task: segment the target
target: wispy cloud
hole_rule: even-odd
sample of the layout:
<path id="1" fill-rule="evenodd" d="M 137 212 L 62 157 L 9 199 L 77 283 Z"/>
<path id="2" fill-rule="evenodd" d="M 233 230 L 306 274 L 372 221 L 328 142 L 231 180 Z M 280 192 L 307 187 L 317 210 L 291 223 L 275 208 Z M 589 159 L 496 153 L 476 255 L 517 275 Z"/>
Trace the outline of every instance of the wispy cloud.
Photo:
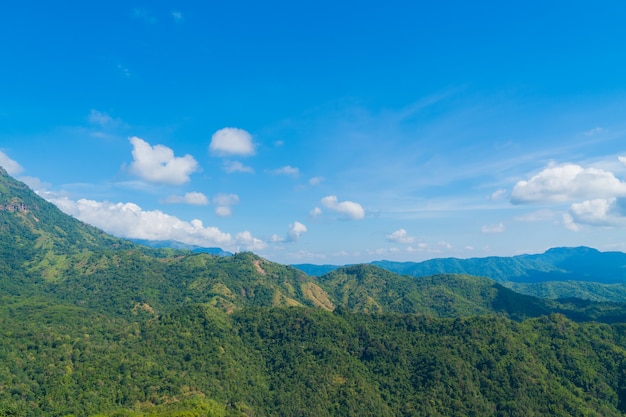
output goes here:
<path id="1" fill-rule="evenodd" d="M 181 12 L 179 11 L 173 11 L 171 14 L 175 22 L 178 23 L 182 22 L 183 18 L 183 16 Z"/>
<path id="2" fill-rule="evenodd" d="M 169 196 L 164 202 L 172 204 L 175 203 L 182 203 L 192 205 L 204 206 L 209 204 L 209 200 L 207 196 L 202 193 L 198 192 L 188 192 L 182 196 L 176 195 Z"/>
<path id="3" fill-rule="evenodd" d="M 223 217 L 228 217 L 232 215 L 232 206 L 239 203 L 239 197 L 235 194 L 225 194 L 221 193 L 216 195 L 213 199 L 213 203 L 216 205 L 215 212 L 218 216 Z"/>
<path id="4" fill-rule="evenodd" d="M 505 231 L 505 225 L 502 223 L 497 223 L 499 224 L 494 224 L 482 226 L 481 231 L 483 234 L 487 234 L 502 233 Z"/>
<path id="5" fill-rule="evenodd" d="M 132 11 L 132 15 L 133 17 L 146 23 L 152 25 L 157 23 L 158 22 L 158 18 L 152 14 L 149 10 L 142 8 L 134 8 Z"/>
<path id="6" fill-rule="evenodd" d="M 288 165 L 280 168 L 279 168 L 269 171 L 272 175 L 280 175 L 296 177 L 299 176 L 300 172 L 298 168 Z"/>
<path id="7" fill-rule="evenodd" d="M 0 166 L 4 168 L 7 172 L 7 173 L 11 175 L 15 175 L 20 174 L 23 170 L 22 166 L 17 162 L 4 153 L 5 152 L 0 151 Z"/>
<path id="8" fill-rule="evenodd" d="M 223 167 L 224 171 L 228 173 L 249 173 L 253 174 L 255 169 L 251 168 L 253 167 L 247 166 L 238 161 L 225 161 Z"/>

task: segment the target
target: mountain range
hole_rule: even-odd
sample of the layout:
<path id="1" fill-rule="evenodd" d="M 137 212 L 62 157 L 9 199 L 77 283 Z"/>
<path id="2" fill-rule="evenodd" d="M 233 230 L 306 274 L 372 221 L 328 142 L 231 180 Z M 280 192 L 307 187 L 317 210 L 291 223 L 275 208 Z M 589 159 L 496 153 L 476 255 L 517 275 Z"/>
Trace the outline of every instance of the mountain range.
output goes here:
<path id="1" fill-rule="evenodd" d="M 626 301 L 626 252 L 601 252 L 595 249 L 587 247 L 551 248 L 542 254 L 522 255 L 510 257 L 493 257 L 462 259 L 454 258 L 444 258 L 415 262 L 374 261 L 370 263 L 394 273 L 416 277 L 423 277 L 438 274 L 463 274 L 486 277 L 524 294 L 556 299 L 574 297 L 599 301 Z M 320 276 L 341 267 L 333 265 L 298 264 L 293 266 L 312 276 Z"/>
<path id="2" fill-rule="evenodd" d="M 345 266 L 316 277 L 292 266 L 276 264 L 249 252 L 223 256 L 186 249 L 156 248 L 112 237 L 67 215 L 0 169 L 0 364 L 0 416 L 262 416 L 279 415 L 300 416 L 595 415 L 624 416 L 626 404 L 626 304 L 573 298 L 554 300 L 521 294 L 503 285 L 514 280 L 497 282 L 479 270 L 447 272 L 415 277 L 407 269 L 399 274 L 374 264 Z M 565 248 L 544 253 L 553 259 L 549 271 L 586 266 L 588 276 L 597 276 L 592 263 L 576 262 Z M 514 261 L 544 271 L 545 259 L 529 256 Z M 617 262 L 598 266 L 604 274 L 617 268 Z M 576 249 L 593 257 L 605 259 L 592 250 Z"/>

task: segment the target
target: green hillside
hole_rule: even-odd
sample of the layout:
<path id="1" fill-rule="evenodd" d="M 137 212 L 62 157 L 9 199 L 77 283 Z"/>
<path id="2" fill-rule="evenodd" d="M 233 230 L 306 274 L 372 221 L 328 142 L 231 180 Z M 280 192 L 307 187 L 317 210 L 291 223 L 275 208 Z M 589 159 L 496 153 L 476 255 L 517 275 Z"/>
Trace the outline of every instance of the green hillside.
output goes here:
<path id="1" fill-rule="evenodd" d="M 372 265 L 356 265 L 336 270 L 316 279 L 292 267 L 274 263 L 248 252 L 225 257 L 185 250 L 153 249 L 112 237 L 63 213 L 0 170 L 0 416 L 30 417 L 65 416 L 155 417 L 234 416 L 624 416 L 626 408 L 626 305 L 573 299 L 554 301 L 522 295 L 488 279 L 462 274 L 442 274 L 419 278 L 394 273 Z"/>

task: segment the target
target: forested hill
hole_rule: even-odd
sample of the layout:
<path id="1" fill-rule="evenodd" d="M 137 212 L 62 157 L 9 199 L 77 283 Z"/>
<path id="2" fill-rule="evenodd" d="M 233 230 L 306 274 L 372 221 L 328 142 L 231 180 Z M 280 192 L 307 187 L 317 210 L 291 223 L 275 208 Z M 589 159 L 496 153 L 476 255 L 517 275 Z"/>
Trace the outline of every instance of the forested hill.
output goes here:
<path id="1" fill-rule="evenodd" d="M 409 275 L 415 277 L 423 277 L 439 274 L 462 274 L 486 277 L 524 294 L 556 299 L 561 298 L 574 297 L 597 301 L 619 301 L 626 302 L 626 252 L 601 252 L 595 249 L 586 247 L 574 248 L 552 248 L 541 254 L 521 255 L 510 257 L 493 257 L 462 259 L 454 258 L 442 258 L 416 262 L 373 261 L 371 264 L 402 275 Z M 310 275 L 320 276 L 341 267 L 332 265 L 299 264 L 293 266 Z"/>
<path id="2" fill-rule="evenodd" d="M 0 173 L 0 229 L 2 265 L 0 288 L 5 294 L 39 296 L 93 309 L 100 312 L 129 316 L 161 314 L 183 304 L 204 303 L 228 312 L 252 306 L 307 306 L 332 311 L 339 307 L 353 311 L 372 313 L 394 312 L 427 314 L 439 317 L 451 317 L 498 313 L 518 320 L 557 312 L 577 320 L 595 320 L 613 322 L 626 312 L 624 304 L 567 302 L 548 301 L 518 294 L 489 280 L 465 275 L 444 274 L 416 279 L 407 275 L 399 275 L 372 265 L 357 265 L 336 270 L 318 278 L 308 276 L 295 268 L 270 262 L 251 253 L 241 253 L 227 257 L 168 249 L 152 249 L 110 236 L 63 213 L 4 172 Z"/>
<path id="3" fill-rule="evenodd" d="M 272 263 L 250 252 L 224 257 L 185 250 L 153 249 L 110 236 L 59 211 L 22 184 L 0 170 L 0 416 L 31 417 L 64 416 L 194 417 L 207 416 L 519 416 L 626 415 L 626 305 L 619 303 L 594 303 L 575 299 L 554 301 L 521 295 L 489 279 L 462 274 L 442 274 L 419 278 L 394 273 L 373 265 L 356 265 L 342 268 L 314 278 L 293 267 Z"/>
<path id="4" fill-rule="evenodd" d="M 520 255 L 509 257 L 492 257 L 463 259 L 455 258 L 439 258 L 418 262 L 373 261 L 372 264 L 396 273 L 418 277 L 437 274 L 456 273 L 488 277 L 498 282 L 534 283 L 552 281 L 582 281 L 609 284 L 626 284 L 626 253 L 620 252 L 601 252 L 592 248 L 584 247 L 564 248 L 551 248 L 542 254 Z M 311 275 L 318 276 L 322 275 L 340 267 L 335 265 L 298 264 L 293 266 Z"/>

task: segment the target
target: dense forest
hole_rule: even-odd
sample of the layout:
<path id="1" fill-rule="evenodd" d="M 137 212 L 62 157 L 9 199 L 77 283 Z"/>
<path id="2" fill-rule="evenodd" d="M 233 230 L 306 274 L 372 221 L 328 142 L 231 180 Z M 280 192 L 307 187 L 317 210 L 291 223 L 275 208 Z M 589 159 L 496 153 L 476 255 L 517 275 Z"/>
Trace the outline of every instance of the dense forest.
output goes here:
<path id="1" fill-rule="evenodd" d="M 335 269 L 317 278 L 295 268 L 270 262 L 249 252 L 224 257 L 190 250 L 156 249 L 112 237 L 65 215 L 0 169 L 0 416 L 181 416 L 626 416 L 626 303 L 598 302 L 573 298 L 555 300 L 522 295 L 490 279 L 464 274 L 437 274 L 421 278 L 394 273 L 374 265 L 356 265 Z"/>

